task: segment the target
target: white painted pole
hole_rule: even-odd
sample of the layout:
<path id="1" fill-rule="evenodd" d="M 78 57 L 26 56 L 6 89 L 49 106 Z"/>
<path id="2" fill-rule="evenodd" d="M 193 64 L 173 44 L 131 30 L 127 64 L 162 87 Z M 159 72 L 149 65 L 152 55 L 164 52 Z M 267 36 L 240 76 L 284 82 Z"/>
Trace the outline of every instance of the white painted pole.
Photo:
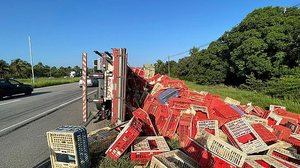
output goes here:
<path id="1" fill-rule="evenodd" d="M 31 38 L 29 35 L 29 46 L 30 60 L 31 64 L 32 76 L 32 83 L 34 84 L 35 83 L 34 78 L 34 72 L 33 65 L 32 52 Z"/>

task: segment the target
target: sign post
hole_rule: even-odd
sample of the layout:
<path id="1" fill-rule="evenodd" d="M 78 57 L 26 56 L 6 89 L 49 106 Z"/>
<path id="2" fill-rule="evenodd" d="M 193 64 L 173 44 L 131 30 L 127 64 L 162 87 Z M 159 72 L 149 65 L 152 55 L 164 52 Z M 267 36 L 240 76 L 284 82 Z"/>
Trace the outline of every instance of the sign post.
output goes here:
<path id="1" fill-rule="evenodd" d="M 86 122 L 87 120 L 87 110 L 88 112 L 87 103 L 87 53 L 82 53 L 82 110 L 83 118 L 83 122 Z"/>

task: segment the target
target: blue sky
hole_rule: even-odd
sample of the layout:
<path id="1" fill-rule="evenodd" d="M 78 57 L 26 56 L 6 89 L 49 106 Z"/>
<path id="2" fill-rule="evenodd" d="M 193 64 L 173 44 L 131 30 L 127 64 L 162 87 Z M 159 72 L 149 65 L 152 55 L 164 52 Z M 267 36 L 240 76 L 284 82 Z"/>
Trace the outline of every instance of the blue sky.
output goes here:
<path id="1" fill-rule="evenodd" d="M 268 6 L 284 6 L 289 7 L 300 3 L 299 0 L 210 0 L 203 1 L 197 0 L 174 0 L 170 1 L 156 0 L 91 0 L 87 1 L 79 0 L 18 0 L 14 1 L 2 1 L 0 7 L 0 58 L 8 62 L 16 58 L 20 58 L 29 62 L 28 35 L 31 35 L 33 50 L 33 59 L 34 65 L 40 61 L 51 66 L 70 66 L 81 65 L 81 52 L 88 52 L 89 66 L 92 66 L 92 60 L 98 58 L 92 50 L 108 51 L 112 48 L 127 48 L 129 57 L 129 64 L 133 66 L 140 66 L 146 63 L 154 63 L 158 59 L 164 60 L 169 55 L 175 54 L 189 49 L 194 46 L 199 46 L 215 40 L 227 30 L 238 24 L 247 14 L 257 8 Z M 176 59 L 183 57 L 185 55 L 181 55 L 173 58 Z"/>

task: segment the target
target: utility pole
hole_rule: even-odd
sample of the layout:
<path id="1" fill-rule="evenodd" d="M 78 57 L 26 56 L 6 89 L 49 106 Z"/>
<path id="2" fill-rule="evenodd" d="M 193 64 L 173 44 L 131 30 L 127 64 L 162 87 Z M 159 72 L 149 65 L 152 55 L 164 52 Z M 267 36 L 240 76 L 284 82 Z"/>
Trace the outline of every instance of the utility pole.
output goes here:
<path id="1" fill-rule="evenodd" d="M 168 56 L 168 76 L 171 77 L 170 74 L 170 56 Z"/>
<path id="2" fill-rule="evenodd" d="M 51 76 L 51 65 L 50 67 L 50 78 Z"/>
<path id="3" fill-rule="evenodd" d="M 32 53 L 31 37 L 29 35 L 29 48 L 30 60 L 31 64 L 32 76 L 32 83 L 34 84 L 35 83 L 34 78 L 34 71 L 33 66 Z"/>

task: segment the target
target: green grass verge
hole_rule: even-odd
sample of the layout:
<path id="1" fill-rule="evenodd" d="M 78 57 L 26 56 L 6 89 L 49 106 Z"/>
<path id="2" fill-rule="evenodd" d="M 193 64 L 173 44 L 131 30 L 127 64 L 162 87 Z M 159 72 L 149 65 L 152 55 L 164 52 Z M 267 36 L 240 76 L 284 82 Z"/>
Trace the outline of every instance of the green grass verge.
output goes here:
<path id="1" fill-rule="evenodd" d="M 80 78 L 78 77 L 74 77 L 76 78 L 37 78 L 36 77 L 35 82 L 36 83 L 32 84 L 32 80 L 30 79 L 16 79 L 19 81 L 25 84 L 29 84 L 33 86 L 35 88 L 50 86 L 63 84 L 70 83 L 78 82 Z"/>
<path id="2" fill-rule="evenodd" d="M 259 106 L 263 108 L 268 109 L 271 104 L 277 105 L 281 105 L 286 107 L 288 111 L 294 112 L 296 113 L 300 113 L 300 102 L 299 100 L 295 100 L 283 99 L 273 98 L 270 96 L 260 93 L 255 93 L 257 92 L 243 90 L 228 86 L 222 85 L 214 85 L 216 86 L 208 85 L 200 85 L 194 82 L 185 81 L 185 84 L 188 86 L 190 90 L 202 91 L 207 91 L 210 93 L 218 95 L 223 99 L 226 97 L 230 97 L 239 101 L 243 104 L 247 104 L 247 103 L 251 102 L 255 105 Z"/>

